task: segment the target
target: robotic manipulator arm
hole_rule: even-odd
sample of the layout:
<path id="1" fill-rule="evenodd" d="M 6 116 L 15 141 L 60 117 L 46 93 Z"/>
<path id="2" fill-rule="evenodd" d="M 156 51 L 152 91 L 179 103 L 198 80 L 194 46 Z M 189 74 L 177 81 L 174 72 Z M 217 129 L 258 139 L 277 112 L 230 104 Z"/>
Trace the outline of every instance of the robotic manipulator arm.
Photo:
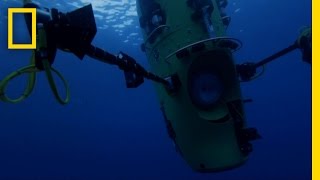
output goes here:
<path id="1" fill-rule="evenodd" d="M 44 53 L 36 53 L 36 65 L 38 69 L 43 70 L 43 67 L 41 61 L 42 56 L 37 54 L 46 54 L 51 66 L 54 61 L 57 49 L 58 49 L 75 54 L 81 60 L 87 55 L 99 61 L 113 65 L 117 65 L 124 72 L 127 88 L 135 88 L 139 86 L 144 82 L 144 78 L 160 83 L 170 88 L 171 82 L 147 71 L 131 57 L 125 53 L 121 52 L 116 56 L 109 53 L 95 46 L 91 45 L 91 43 L 95 36 L 97 31 L 96 23 L 94 17 L 93 10 L 91 4 L 78 9 L 71 12 L 65 13 L 60 12 L 59 10 L 54 8 L 50 9 L 42 7 L 30 1 L 25 0 L 24 7 L 27 8 L 37 8 L 37 25 L 41 24 L 46 33 L 47 44 L 47 48 Z M 25 13 L 25 18 L 30 34 L 31 32 L 31 15 Z"/>
<path id="2" fill-rule="evenodd" d="M 250 62 L 238 65 L 237 66 L 237 70 L 241 80 L 245 82 L 248 81 L 252 80 L 256 73 L 257 68 L 261 67 L 275 60 L 284 55 L 289 53 L 294 50 L 299 49 L 301 50 L 302 54 L 302 60 L 307 63 L 311 65 L 312 63 L 312 32 L 310 27 L 306 27 L 301 31 L 299 36 L 298 38 L 293 44 L 286 48 L 258 62 L 254 63 Z"/>

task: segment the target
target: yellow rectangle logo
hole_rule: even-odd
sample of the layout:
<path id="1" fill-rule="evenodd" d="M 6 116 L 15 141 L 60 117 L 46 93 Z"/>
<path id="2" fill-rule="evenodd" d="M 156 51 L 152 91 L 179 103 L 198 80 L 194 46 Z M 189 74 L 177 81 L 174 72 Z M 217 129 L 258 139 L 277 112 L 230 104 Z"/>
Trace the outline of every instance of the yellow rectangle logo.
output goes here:
<path id="1" fill-rule="evenodd" d="M 36 49 L 36 8 L 9 8 L 8 11 L 8 49 L 21 49 L 19 50 L 26 49 Z M 31 44 L 14 44 L 13 41 L 13 14 L 15 13 L 31 13 L 32 15 L 32 37 Z"/>

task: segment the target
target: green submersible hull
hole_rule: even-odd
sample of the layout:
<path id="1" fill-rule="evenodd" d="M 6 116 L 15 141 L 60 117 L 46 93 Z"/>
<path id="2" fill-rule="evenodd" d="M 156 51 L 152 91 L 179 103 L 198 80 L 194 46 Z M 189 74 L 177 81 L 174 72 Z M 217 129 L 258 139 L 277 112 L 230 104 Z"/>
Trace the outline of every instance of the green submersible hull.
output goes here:
<path id="1" fill-rule="evenodd" d="M 223 11 L 228 2 L 224 1 L 198 0 L 137 0 L 137 8 L 140 25 L 144 38 L 141 48 L 146 54 L 149 62 L 154 73 L 173 82 L 177 88 L 171 91 L 161 84 L 156 84 L 156 89 L 161 105 L 169 135 L 174 142 L 179 153 L 194 170 L 202 172 L 208 172 L 221 171 L 236 167 L 244 163 L 252 149 L 250 141 L 256 139 L 258 135 L 255 129 L 246 127 L 245 117 L 240 86 L 232 53 L 241 47 L 241 43 L 235 39 L 226 37 L 226 29 L 231 19 Z"/>

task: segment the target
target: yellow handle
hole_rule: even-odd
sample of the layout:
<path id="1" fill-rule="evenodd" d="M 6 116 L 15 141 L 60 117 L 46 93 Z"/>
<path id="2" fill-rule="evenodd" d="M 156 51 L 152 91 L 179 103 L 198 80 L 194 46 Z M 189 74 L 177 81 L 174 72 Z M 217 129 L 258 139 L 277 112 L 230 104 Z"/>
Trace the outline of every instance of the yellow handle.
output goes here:
<path id="1" fill-rule="evenodd" d="M 60 104 L 64 105 L 69 103 L 70 99 L 70 90 L 68 85 L 66 81 L 63 77 L 61 73 L 55 69 L 51 67 L 50 68 L 50 64 L 48 60 L 44 60 L 43 63 L 44 68 L 48 79 L 49 84 L 53 93 L 55 97 L 58 101 Z M 53 76 L 51 72 L 52 71 L 57 74 L 60 79 L 62 80 L 64 85 L 66 89 L 66 98 L 64 99 L 61 98 L 58 92 Z"/>
<path id="2" fill-rule="evenodd" d="M 40 71 L 35 67 L 34 63 L 35 59 L 34 56 L 34 52 L 31 59 L 31 65 L 20 69 L 12 73 L 5 78 L 0 82 L 0 100 L 5 101 L 3 102 L 18 103 L 22 101 L 27 98 L 31 94 L 35 84 L 36 78 L 36 72 Z M 26 88 L 24 92 L 20 97 L 16 99 L 12 99 L 6 96 L 5 91 L 8 84 L 11 80 L 25 73 L 29 73 L 28 83 Z"/>
<path id="3" fill-rule="evenodd" d="M 34 61 L 35 63 L 35 53 L 33 53 L 31 60 L 31 65 L 27 66 L 16 71 L 12 73 L 5 78 L 0 82 L 0 100 L 4 102 L 13 103 L 19 103 L 29 97 L 33 90 L 35 85 L 36 77 L 36 73 L 41 71 L 36 68 Z M 60 104 L 64 105 L 70 102 L 70 90 L 66 81 L 63 77 L 60 72 L 59 72 L 55 69 L 51 67 L 48 61 L 49 60 L 43 60 L 43 63 L 45 70 L 51 89 L 52 90 L 55 97 L 58 101 Z M 24 74 L 29 74 L 28 83 L 26 88 L 24 92 L 20 97 L 16 99 L 12 99 L 7 96 L 5 92 L 9 82 L 13 79 Z M 52 71 L 58 75 L 58 76 L 63 82 L 66 89 L 66 98 L 62 99 L 59 94 L 51 71 Z"/>
<path id="4" fill-rule="evenodd" d="M 33 51 L 33 52 L 30 65 L 20 69 L 19 70 L 12 73 L 0 82 L 0 100 L 11 103 L 18 103 L 24 100 L 28 97 L 29 97 L 32 92 L 33 88 L 34 89 L 36 77 L 36 73 L 40 71 L 41 70 L 38 70 L 35 64 L 36 60 L 35 53 L 36 51 Z M 63 77 L 60 72 L 59 72 L 53 68 L 51 66 L 48 59 L 42 59 L 41 61 L 45 70 L 49 84 L 54 95 L 58 102 L 63 105 L 68 103 L 70 100 L 70 91 L 68 85 L 66 81 Z M 5 91 L 7 87 L 9 82 L 13 79 L 25 73 L 29 73 L 29 77 L 28 84 L 25 91 L 22 95 L 22 96 L 16 99 L 10 99 L 10 98 L 6 96 Z M 41 51 L 42 49 L 46 49 L 47 47 L 47 42 L 45 29 L 43 27 L 38 29 L 37 42 L 37 51 Z M 66 89 L 66 97 L 65 99 L 61 98 L 58 92 L 52 73 L 52 71 L 57 74 L 57 75 L 63 82 Z M 31 2 L 31 0 L 25 0 L 22 2 L 26 3 Z"/>

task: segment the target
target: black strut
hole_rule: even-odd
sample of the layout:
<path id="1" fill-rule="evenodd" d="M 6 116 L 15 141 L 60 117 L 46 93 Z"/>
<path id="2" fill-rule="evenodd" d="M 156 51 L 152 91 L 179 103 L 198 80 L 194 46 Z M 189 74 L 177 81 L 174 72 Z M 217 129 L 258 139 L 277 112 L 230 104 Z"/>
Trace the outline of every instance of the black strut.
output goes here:
<path id="1" fill-rule="evenodd" d="M 155 82 L 160 83 L 166 86 L 170 86 L 170 82 L 146 70 L 131 57 L 122 52 L 117 56 L 116 56 L 105 51 L 100 48 L 90 45 L 90 46 L 86 48 L 86 54 L 92 58 L 108 64 L 115 65 L 116 65 L 122 70 L 125 72 L 127 82 L 127 86 L 130 88 L 134 88 L 142 84 L 143 82 L 143 78 L 145 78 L 151 80 Z M 132 76 L 132 79 L 128 80 L 128 76 Z"/>
<path id="2" fill-rule="evenodd" d="M 274 54 L 264 59 L 257 63 L 255 63 L 255 68 L 261 67 L 262 66 L 272 61 L 273 61 L 278 58 L 300 47 L 296 44 L 298 43 L 294 43 L 294 44 Z"/>

